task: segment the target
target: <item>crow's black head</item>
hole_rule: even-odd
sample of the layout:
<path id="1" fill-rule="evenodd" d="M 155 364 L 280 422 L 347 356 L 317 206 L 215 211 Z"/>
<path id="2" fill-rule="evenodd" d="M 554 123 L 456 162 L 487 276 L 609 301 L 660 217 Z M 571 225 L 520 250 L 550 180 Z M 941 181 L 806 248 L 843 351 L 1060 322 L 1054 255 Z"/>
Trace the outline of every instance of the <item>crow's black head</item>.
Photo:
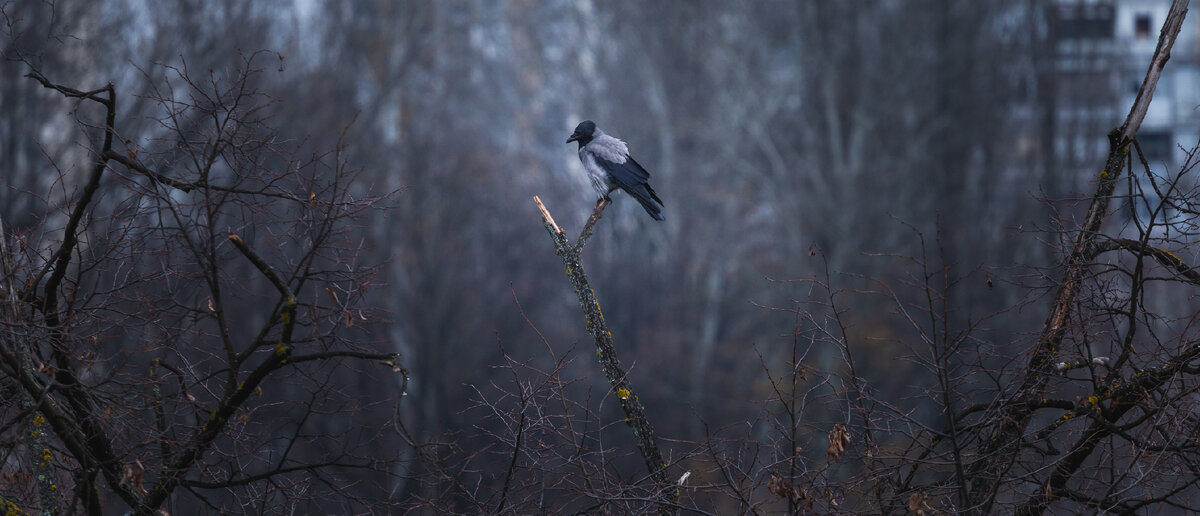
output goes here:
<path id="1" fill-rule="evenodd" d="M 571 136 L 566 142 L 578 141 L 580 147 L 581 147 L 591 141 L 596 130 L 595 123 L 590 120 L 586 120 L 578 124 Z"/>

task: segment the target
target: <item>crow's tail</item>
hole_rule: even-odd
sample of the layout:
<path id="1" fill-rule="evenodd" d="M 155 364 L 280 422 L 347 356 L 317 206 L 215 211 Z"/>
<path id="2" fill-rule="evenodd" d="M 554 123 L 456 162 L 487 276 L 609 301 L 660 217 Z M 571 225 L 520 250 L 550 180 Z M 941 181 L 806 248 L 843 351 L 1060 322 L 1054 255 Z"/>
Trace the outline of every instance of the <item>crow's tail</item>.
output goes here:
<path id="1" fill-rule="evenodd" d="M 658 197 L 649 184 L 644 183 L 629 191 L 632 197 L 636 199 L 650 216 L 656 220 L 661 221 L 665 220 L 662 211 L 662 202 Z"/>

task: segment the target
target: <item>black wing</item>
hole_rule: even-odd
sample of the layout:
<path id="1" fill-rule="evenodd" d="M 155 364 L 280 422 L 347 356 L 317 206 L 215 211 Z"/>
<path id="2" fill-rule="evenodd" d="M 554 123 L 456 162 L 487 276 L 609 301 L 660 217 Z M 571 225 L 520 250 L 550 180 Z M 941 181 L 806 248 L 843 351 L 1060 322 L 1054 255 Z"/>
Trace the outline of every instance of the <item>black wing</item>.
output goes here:
<path id="1" fill-rule="evenodd" d="M 595 156 L 596 163 L 608 173 L 615 185 L 636 199 L 648 213 L 657 220 L 664 220 L 661 211 L 663 204 L 648 182 L 650 175 L 646 170 L 631 157 L 627 156 L 625 162 L 619 164 L 605 159 L 599 156 Z"/>

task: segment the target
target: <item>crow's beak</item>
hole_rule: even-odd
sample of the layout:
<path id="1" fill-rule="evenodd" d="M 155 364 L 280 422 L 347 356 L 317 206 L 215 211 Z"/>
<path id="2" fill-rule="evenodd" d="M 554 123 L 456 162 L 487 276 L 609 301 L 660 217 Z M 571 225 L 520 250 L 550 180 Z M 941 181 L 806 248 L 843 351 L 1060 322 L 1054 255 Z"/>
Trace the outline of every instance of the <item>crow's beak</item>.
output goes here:
<path id="1" fill-rule="evenodd" d="M 577 133 L 570 135 L 570 138 L 567 139 L 565 143 L 571 143 L 572 141 L 576 141 L 580 139 L 580 135 Z"/>

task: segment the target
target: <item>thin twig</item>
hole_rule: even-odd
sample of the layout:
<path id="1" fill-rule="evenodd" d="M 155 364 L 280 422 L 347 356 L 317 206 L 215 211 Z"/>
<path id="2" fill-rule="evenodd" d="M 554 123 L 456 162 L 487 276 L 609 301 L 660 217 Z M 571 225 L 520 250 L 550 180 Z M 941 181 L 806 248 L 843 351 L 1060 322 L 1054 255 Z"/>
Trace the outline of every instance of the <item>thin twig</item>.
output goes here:
<path id="1" fill-rule="evenodd" d="M 609 198 L 600 198 L 597 202 L 589 219 L 587 220 L 574 248 L 575 253 L 580 253 L 586 241 L 593 233 L 594 226 L 602 216 L 604 210 L 611 201 Z"/>

